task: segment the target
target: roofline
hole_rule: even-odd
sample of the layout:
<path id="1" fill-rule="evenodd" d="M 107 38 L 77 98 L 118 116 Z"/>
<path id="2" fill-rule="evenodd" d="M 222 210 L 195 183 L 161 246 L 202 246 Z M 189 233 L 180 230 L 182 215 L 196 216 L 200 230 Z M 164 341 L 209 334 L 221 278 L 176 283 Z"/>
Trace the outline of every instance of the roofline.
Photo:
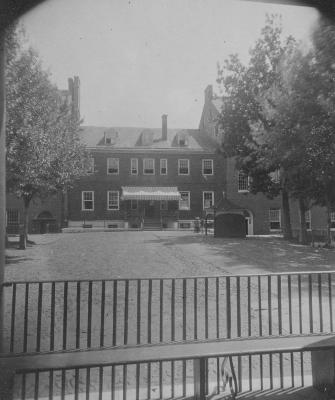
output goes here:
<path id="1" fill-rule="evenodd" d="M 216 149 L 210 150 L 201 149 L 173 148 L 111 148 L 108 146 L 95 147 L 97 146 L 90 147 L 88 145 L 85 149 L 98 152 L 104 152 L 109 151 L 107 152 L 134 153 L 145 153 L 150 152 L 159 153 L 163 152 L 174 153 L 190 153 L 195 154 L 197 153 L 202 154 L 206 153 L 207 154 L 212 154 L 216 152 Z"/>

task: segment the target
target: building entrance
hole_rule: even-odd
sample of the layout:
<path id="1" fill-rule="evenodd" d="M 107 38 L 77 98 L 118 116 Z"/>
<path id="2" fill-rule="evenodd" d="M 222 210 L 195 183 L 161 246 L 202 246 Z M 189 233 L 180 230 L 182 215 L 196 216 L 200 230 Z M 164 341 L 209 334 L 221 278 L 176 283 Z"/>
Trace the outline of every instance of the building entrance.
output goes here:
<path id="1" fill-rule="evenodd" d="M 156 211 L 155 202 L 153 201 L 149 201 L 145 202 L 144 211 L 145 209 L 145 217 L 150 218 L 154 218 L 155 216 L 155 209 Z"/>

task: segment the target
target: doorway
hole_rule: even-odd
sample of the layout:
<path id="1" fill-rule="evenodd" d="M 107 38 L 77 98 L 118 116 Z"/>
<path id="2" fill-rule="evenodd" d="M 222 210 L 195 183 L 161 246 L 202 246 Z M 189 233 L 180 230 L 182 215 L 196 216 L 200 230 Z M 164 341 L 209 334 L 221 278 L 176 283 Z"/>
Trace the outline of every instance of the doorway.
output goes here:
<path id="1" fill-rule="evenodd" d="M 250 211 L 246 210 L 244 212 L 245 220 L 245 224 L 246 234 L 248 235 L 252 235 L 254 234 L 253 229 L 253 217 Z"/>
<path id="2" fill-rule="evenodd" d="M 145 209 L 144 207 L 145 213 L 145 217 L 150 218 L 154 218 L 155 216 L 155 202 L 153 201 L 148 201 L 145 205 Z"/>

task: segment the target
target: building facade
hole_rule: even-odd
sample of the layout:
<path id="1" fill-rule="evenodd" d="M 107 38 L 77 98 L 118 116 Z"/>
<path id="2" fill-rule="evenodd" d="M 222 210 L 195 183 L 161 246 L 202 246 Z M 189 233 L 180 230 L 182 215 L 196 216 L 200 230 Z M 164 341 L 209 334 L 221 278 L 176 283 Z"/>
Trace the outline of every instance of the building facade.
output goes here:
<path id="1" fill-rule="evenodd" d="M 282 210 L 280 197 L 270 200 L 262 194 L 252 195 L 249 191 L 249 178 L 236 169 L 234 158 L 225 158 L 220 150 L 224 137 L 223 130 L 219 128 L 218 119 L 223 103 L 222 98 L 214 97 L 212 86 L 205 88 L 204 105 L 198 129 L 168 129 L 167 115 L 162 116 L 161 129 L 82 126 L 80 135 L 91 155 L 91 163 L 88 175 L 76 181 L 74 186 L 65 197 L 59 194 L 43 199 L 34 199 L 29 212 L 29 233 L 59 232 L 64 226 L 70 230 L 97 229 L 193 229 L 195 218 L 213 218 L 214 214 L 231 213 L 242 214 L 245 220 L 246 234 L 251 235 L 277 233 L 281 232 L 282 224 Z M 7 195 L 7 233 L 17 233 L 19 225 L 23 223 L 23 202 L 11 195 Z M 312 207 L 306 214 L 306 224 L 311 236 L 322 235 L 326 226 L 326 214 L 324 208 Z M 78 77 L 69 78 L 68 89 L 60 92 L 64 99 L 72 105 L 73 111 L 79 114 L 80 82 Z M 299 212 L 296 204 L 291 201 L 291 217 L 293 230 L 296 236 L 299 229 Z M 334 231 L 335 229 L 335 211 L 331 216 Z"/>
<path id="2" fill-rule="evenodd" d="M 108 228 L 156 228 L 187 229 L 192 228 L 195 217 L 203 218 L 207 210 L 222 200 L 224 189 L 226 185 L 224 160 L 218 152 L 216 142 L 199 130 L 176 130 L 167 128 L 167 115 L 162 115 L 162 129 L 82 127 L 82 137 L 91 153 L 91 169 L 89 175 L 77 181 L 68 198 L 69 227 Z"/>

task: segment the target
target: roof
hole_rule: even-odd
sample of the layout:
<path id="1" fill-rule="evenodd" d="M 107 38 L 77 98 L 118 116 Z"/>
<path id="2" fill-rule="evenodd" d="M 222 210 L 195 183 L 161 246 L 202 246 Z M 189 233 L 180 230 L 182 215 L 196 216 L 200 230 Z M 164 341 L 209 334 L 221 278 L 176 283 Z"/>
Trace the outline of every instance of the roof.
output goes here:
<path id="1" fill-rule="evenodd" d="M 146 149 L 173 149 L 215 151 L 217 145 L 214 140 L 201 132 L 197 129 L 167 129 L 167 140 L 162 140 L 162 132 L 161 128 L 155 128 L 119 127 L 117 127 L 82 126 L 80 130 L 80 136 L 85 145 L 90 148 L 129 149 L 141 148 Z M 149 133 L 153 134 L 153 139 L 151 143 L 143 146 L 141 139 L 142 135 L 146 135 Z M 178 135 L 186 135 L 188 139 L 188 144 L 181 147 L 178 142 Z M 105 133 L 108 136 L 118 137 L 114 144 L 105 145 Z"/>
<path id="2" fill-rule="evenodd" d="M 177 187 L 153 187 L 131 186 L 122 187 L 122 199 L 125 200 L 180 200 L 180 194 Z"/>

